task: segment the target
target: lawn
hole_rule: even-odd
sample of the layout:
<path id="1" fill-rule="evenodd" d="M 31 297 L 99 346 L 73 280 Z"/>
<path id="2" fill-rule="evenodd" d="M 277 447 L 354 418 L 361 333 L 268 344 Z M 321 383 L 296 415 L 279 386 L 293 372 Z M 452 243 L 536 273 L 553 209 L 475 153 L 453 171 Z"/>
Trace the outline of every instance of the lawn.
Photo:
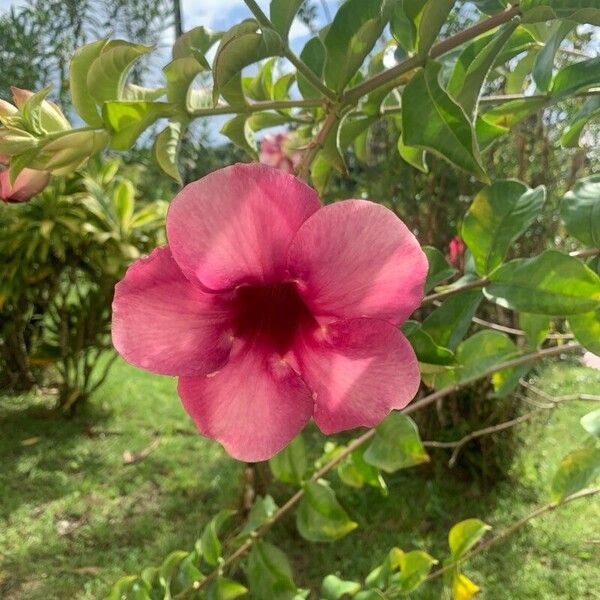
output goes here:
<path id="1" fill-rule="evenodd" d="M 206 521 L 221 507 L 240 508 L 243 477 L 241 466 L 226 456 L 217 444 L 198 437 L 178 401 L 173 380 L 144 373 L 118 361 L 106 383 L 83 414 L 69 420 L 49 416 L 45 397 L 0 398 L 0 519 L 0 597 L 6 600 L 102 599 L 116 578 L 160 561 L 171 550 L 191 547 Z M 549 481 L 561 457 L 582 443 L 585 437 L 578 425 L 579 417 L 590 409 L 590 403 L 574 401 L 531 423 L 519 427 L 520 452 L 506 480 L 488 490 L 446 468 L 447 451 L 433 453 L 433 466 L 408 470 L 386 478 L 391 492 L 386 499 L 373 489 L 357 491 L 341 486 L 334 475 L 332 479 L 342 503 L 361 527 L 336 545 L 308 544 L 297 538 L 292 518 L 277 525 L 270 538 L 287 552 L 295 567 L 297 584 L 316 588 L 325 573 L 335 572 L 346 578 L 361 578 L 384 557 L 386 550 L 395 544 L 405 549 L 422 548 L 441 558 L 445 551 L 445 537 L 452 522 L 477 515 L 498 529 L 547 500 Z M 465 567 L 466 573 L 483 588 L 482 598 L 498 600 L 600 599 L 599 548 L 600 503 L 588 500 L 572 504 L 540 518 Z M 555 395 L 576 392 L 596 393 L 600 387 L 600 372 L 571 363 L 549 364 L 540 373 L 538 386 Z M 273 485 L 272 493 L 280 503 L 291 490 L 284 485 Z M 439 598 L 439 589 L 431 587 L 414 598 Z"/>

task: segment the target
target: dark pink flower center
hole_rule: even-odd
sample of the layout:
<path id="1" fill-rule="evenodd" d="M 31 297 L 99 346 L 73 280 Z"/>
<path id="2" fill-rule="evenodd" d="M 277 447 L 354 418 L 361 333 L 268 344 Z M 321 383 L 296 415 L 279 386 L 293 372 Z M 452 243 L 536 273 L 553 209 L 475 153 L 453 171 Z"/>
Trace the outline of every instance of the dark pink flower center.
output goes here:
<path id="1" fill-rule="evenodd" d="M 234 336 L 266 344 L 272 349 L 282 354 L 286 353 L 291 347 L 296 336 L 301 329 L 310 329 L 316 326 L 316 322 L 312 314 L 300 296 L 295 284 L 291 282 L 260 286 L 243 286 L 238 289 L 235 305 Z"/>

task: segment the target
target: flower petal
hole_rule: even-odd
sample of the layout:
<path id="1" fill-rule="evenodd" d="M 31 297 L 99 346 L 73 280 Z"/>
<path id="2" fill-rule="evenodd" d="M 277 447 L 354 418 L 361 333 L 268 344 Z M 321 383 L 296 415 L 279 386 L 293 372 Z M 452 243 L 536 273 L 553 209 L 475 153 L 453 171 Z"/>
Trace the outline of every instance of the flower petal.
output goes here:
<path id="1" fill-rule="evenodd" d="M 198 280 L 211 290 L 230 288 L 242 283 L 262 283 L 276 281 L 284 274 L 287 248 L 301 224 L 321 206 L 316 192 L 297 178 L 278 170 L 254 163 L 234 165 L 214 172 L 185 187 L 173 200 L 167 218 L 167 234 L 173 256 L 186 276 Z"/>
<path id="2" fill-rule="evenodd" d="M 305 337 L 304 344 L 296 350 L 298 365 L 303 378 L 315 394 L 314 419 L 320 430 L 327 434 L 361 426 L 372 427 L 378 423 L 393 409 L 402 409 L 413 399 L 419 388 L 420 374 L 416 356 L 409 342 L 396 327 L 385 321 L 367 318 L 359 318 L 330 323 L 315 334 L 313 338 Z"/>
<path id="3" fill-rule="evenodd" d="M 312 416 L 313 404 L 311 393 L 303 381 L 291 367 L 279 358 L 258 351 L 249 344 L 241 344 L 235 348 L 229 361 L 223 369 L 206 377 L 183 377 L 179 379 L 178 391 L 184 406 L 203 435 L 218 440 L 233 458 L 250 462 L 267 460 L 288 444 L 303 428 Z"/>
<path id="4" fill-rule="evenodd" d="M 186 279 L 172 257 L 168 246 L 156 248 L 149 257 L 138 260 L 129 268 L 124 278 L 116 286 L 113 304 L 112 332 L 113 344 L 120 354 L 130 363 L 153 372 L 168 375 L 198 375 L 213 372 L 225 363 L 230 353 L 232 338 L 229 304 L 222 295 L 206 293 Z"/>
<path id="5" fill-rule="evenodd" d="M 388 209 L 380 205 L 365 200 L 347 200 L 323 207 L 305 222 L 299 230 L 289 250 L 288 262 L 291 275 L 299 279 L 302 296 L 315 315 L 335 319 L 350 318 L 364 316 L 380 318 L 396 323 L 404 321 L 418 306 L 423 297 L 423 289 L 428 267 L 427 259 L 416 239 L 403 222 Z"/>

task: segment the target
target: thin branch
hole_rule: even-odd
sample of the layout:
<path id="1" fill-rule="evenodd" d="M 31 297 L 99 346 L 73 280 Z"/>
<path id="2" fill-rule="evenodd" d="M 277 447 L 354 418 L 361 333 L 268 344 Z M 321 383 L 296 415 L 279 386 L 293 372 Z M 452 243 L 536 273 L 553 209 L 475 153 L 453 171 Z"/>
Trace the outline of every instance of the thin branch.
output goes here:
<path id="1" fill-rule="evenodd" d="M 323 83 L 320 79 L 300 58 L 295 55 L 286 42 L 283 49 L 283 54 L 309 82 L 327 98 L 331 100 L 337 100 L 337 95 Z M 255 0 L 244 0 L 246 5 L 261 25 L 270 29 L 274 29 L 270 20 L 259 6 Z"/>
<path id="2" fill-rule="evenodd" d="M 569 253 L 569 256 L 581 258 L 586 258 L 595 256 L 600 255 L 600 248 L 588 248 L 584 249 L 575 251 Z"/>
<path id="3" fill-rule="evenodd" d="M 215 107 L 196 109 L 188 114 L 193 117 L 198 117 L 227 114 L 238 114 L 251 113 L 269 110 L 281 110 L 297 108 L 313 108 L 323 106 L 323 101 L 319 99 L 296 99 L 292 100 L 269 101 L 257 102 L 240 107 L 235 108 L 228 105 L 220 105 Z"/>
<path id="4" fill-rule="evenodd" d="M 342 104 L 353 104 L 363 96 L 375 89 L 391 83 L 400 76 L 414 69 L 424 65 L 428 57 L 435 58 L 444 54 L 470 40 L 508 21 L 521 13 L 517 5 L 503 11 L 435 44 L 430 50 L 428 55 L 421 56 L 417 55 L 408 58 L 392 68 L 384 71 L 364 81 L 358 85 L 348 90 L 342 97 Z"/>
<path id="5" fill-rule="evenodd" d="M 554 511 L 556 509 L 576 500 L 595 495 L 600 493 L 600 487 L 585 489 L 565 497 L 559 502 L 552 502 L 542 506 L 518 520 L 495 536 L 484 542 L 455 561 L 449 563 L 438 569 L 426 577 L 425 582 L 430 581 L 453 569 L 459 564 L 469 560 L 478 554 L 483 552 L 493 545 L 500 541 L 533 519 L 546 513 Z"/>
<path id="6" fill-rule="evenodd" d="M 424 297 L 422 304 L 432 303 L 436 301 L 461 292 L 470 289 L 482 287 L 486 285 L 490 281 L 486 278 L 482 278 L 473 281 L 461 286 L 450 288 L 441 292 L 435 293 Z"/>
<path id="7" fill-rule="evenodd" d="M 497 372 L 507 369 L 537 361 L 539 359 L 559 355 L 566 352 L 571 352 L 581 349 L 581 345 L 577 343 L 571 343 L 560 346 L 556 346 L 539 350 L 501 363 L 490 368 L 478 375 L 466 379 L 456 384 L 443 388 L 424 397 L 412 403 L 402 411 L 405 414 L 411 414 L 424 407 L 461 389 L 461 388 L 492 375 Z"/>
<path id="8" fill-rule="evenodd" d="M 297 169 L 298 176 L 305 181 L 308 181 L 310 173 L 310 167 L 318 151 L 321 149 L 325 142 L 328 135 L 337 122 L 339 118 L 333 108 L 331 107 L 318 133 L 308 146 L 302 156 L 301 161 Z"/>
<path id="9" fill-rule="evenodd" d="M 571 394 L 558 397 L 551 397 L 551 402 L 544 404 L 538 404 L 536 409 L 523 414 L 513 419 L 491 426 L 486 427 L 472 432 L 455 441 L 426 441 L 422 444 L 427 447 L 454 449 L 447 465 L 451 468 L 455 465 L 462 448 L 471 441 L 480 437 L 493 434 L 513 427 L 529 420 L 535 416 L 552 410 L 561 404 L 565 402 L 583 399 L 582 396 L 590 396 L 585 394 Z M 595 398 L 600 401 L 600 397 Z M 520 381 L 523 385 L 524 380 Z"/>

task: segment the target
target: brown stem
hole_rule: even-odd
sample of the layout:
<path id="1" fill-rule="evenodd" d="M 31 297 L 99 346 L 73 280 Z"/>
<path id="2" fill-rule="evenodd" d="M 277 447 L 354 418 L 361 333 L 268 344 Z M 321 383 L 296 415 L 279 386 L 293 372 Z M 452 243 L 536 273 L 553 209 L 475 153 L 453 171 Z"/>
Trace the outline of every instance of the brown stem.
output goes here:
<path id="1" fill-rule="evenodd" d="M 327 137 L 332 129 L 338 121 L 338 117 L 332 106 L 330 109 L 317 135 L 304 152 L 300 163 L 298 166 L 297 171 L 298 177 L 306 181 L 308 181 L 310 174 L 310 167 L 317 153 L 323 146 Z"/>
<path id="2" fill-rule="evenodd" d="M 600 487 L 585 489 L 565 497 L 559 502 L 552 502 L 542 506 L 518 520 L 495 536 L 484 542 L 455 561 L 445 565 L 428 576 L 424 581 L 430 581 L 453 569 L 459 564 L 486 550 L 490 547 L 503 539 L 521 527 L 531 520 L 546 513 L 551 512 L 560 507 L 573 501 L 600 493 Z"/>
<path id="3" fill-rule="evenodd" d="M 461 292 L 467 290 L 484 286 L 490 281 L 486 278 L 482 278 L 461 286 L 453 288 L 448 289 L 441 292 L 436 293 L 425 296 L 421 304 L 431 303 L 436 301 Z"/>
<path id="4" fill-rule="evenodd" d="M 509 21 L 520 13 L 518 6 L 513 6 L 458 33 L 434 45 L 430 50 L 428 55 L 431 59 L 438 57 L 474 38 L 500 25 Z M 427 61 L 427 56 L 414 55 L 392 68 L 382 72 L 350 89 L 342 96 L 342 104 L 353 104 L 364 95 L 375 89 L 390 83 L 400 76 L 423 65 Z"/>

